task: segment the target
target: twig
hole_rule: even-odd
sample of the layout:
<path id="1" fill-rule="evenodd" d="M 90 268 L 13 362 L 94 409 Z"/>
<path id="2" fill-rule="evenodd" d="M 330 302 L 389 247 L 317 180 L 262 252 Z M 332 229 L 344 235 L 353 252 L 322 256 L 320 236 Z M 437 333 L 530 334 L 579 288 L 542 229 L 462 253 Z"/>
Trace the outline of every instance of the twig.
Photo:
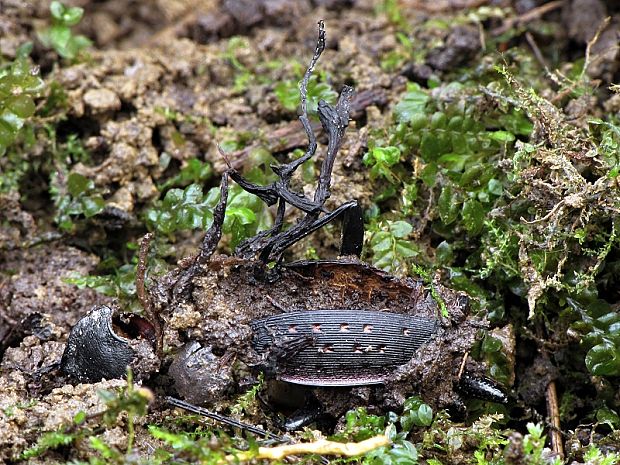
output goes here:
<path id="1" fill-rule="evenodd" d="M 469 352 L 465 352 L 461 363 L 460 366 L 457 377 L 459 379 L 461 378 L 465 368 L 466 362 L 468 358 L 469 354 Z"/>
<path id="2" fill-rule="evenodd" d="M 611 17 L 607 17 L 603 20 L 602 20 L 595 33 L 593 37 L 587 43 L 584 61 L 583 68 L 582 68 L 578 82 L 583 80 L 591 61 L 591 51 L 593 46 L 599 39 L 600 35 L 609 24 L 611 20 Z"/>
<path id="3" fill-rule="evenodd" d="M 145 283 L 148 264 L 148 256 L 150 245 L 154 236 L 154 233 L 146 233 L 141 242 L 136 273 L 136 290 L 138 298 L 144 310 L 148 320 L 153 326 L 155 331 L 156 345 L 156 352 L 161 358 L 163 351 L 163 333 L 162 324 L 159 313 L 155 311 L 153 304 L 147 292 Z"/>
<path id="4" fill-rule="evenodd" d="M 305 443 L 284 445 L 273 447 L 259 447 L 257 453 L 253 452 L 243 452 L 238 454 L 225 456 L 229 462 L 235 462 L 253 459 L 266 459 L 279 460 L 289 455 L 304 454 L 313 454 L 345 456 L 350 457 L 362 455 L 377 448 L 389 445 L 391 441 L 386 435 L 379 435 L 357 443 L 343 443 L 326 440 L 320 440 L 310 443 Z"/>
<path id="5" fill-rule="evenodd" d="M 548 71 L 548 66 L 532 34 L 528 30 L 525 34 L 526 40 L 530 46 L 536 58 L 539 63 L 544 69 Z"/>
<path id="6" fill-rule="evenodd" d="M 151 305 L 147 293 L 146 295 L 145 284 L 148 255 L 150 244 L 154 236 L 153 233 L 148 233 L 143 236 L 140 247 L 136 275 L 136 290 L 138 298 L 142 306 L 145 310 L 150 309 Z"/>
<path id="7" fill-rule="evenodd" d="M 551 381 L 548 385 L 546 391 L 546 396 L 547 410 L 550 420 L 551 425 L 550 432 L 550 439 L 553 451 L 561 458 L 564 459 L 564 450 L 562 441 L 559 408 L 555 381 Z"/>
<path id="8" fill-rule="evenodd" d="M 536 19 L 563 6 L 565 2 L 564 0 L 555 0 L 532 9 L 521 15 L 516 17 L 507 19 L 503 25 L 492 31 L 492 36 L 497 36 L 503 34 L 516 25 L 526 23 Z"/>
<path id="9" fill-rule="evenodd" d="M 403 7 L 412 8 L 429 13 L 439 13 L 449 11 L 453 11 L 461 9 L 473 9 L 490 3 L 490 0 L 452 0 L 441 2 L 430 2 L 427 0 L 406 0 L 399 6 Z"/>

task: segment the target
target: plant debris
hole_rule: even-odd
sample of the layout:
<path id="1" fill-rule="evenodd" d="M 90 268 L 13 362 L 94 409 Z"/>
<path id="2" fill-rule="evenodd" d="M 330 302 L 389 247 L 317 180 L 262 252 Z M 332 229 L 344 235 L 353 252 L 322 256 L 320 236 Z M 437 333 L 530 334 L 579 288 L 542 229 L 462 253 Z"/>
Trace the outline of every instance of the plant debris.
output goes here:
<path id="1" fill-rule="evenodd" d="M 349 444 L 384 436 L 391 442 L 356 459 L 364 463 L 618 463 L 620 347 L 618 305 L 618 188 L 620 129 L 618 5 L 612 1 L 408 1 L 155 1 L 148 8 L 128 0 L 71 3 L 0 1 L 0 431 L 0 461 L 11 463 L 124 463 L 220 462 L 235 452 L 253 460 L 266 443 L 238 434 L 238 430 L 174 411 L 162 399 L 174 389 L 220 413 L 274 434 L 283 426 L 309 425 L 303 432 L 285 434 L 298 444 L 330 439 Z M 289 310 L 331 307 L 441 317 L 442 338 L 434 338 L 385 385 L 332 388 L 290 385 L 257 377 L 250 322 Z M 96 305 L 113 308 L 124 339 L 133 341 L 129 315 L 137 315 L 154 325 L 139 338 L 161 367 L 116 380 L 77 385 L 58 370 L 72 327 Z M 359 246 L 341 250 L 340 225 L 327 224 L 295 243 L 277 241 L 312 224 L 354 200 L 365 229 L 361 258 L 333 259 L 340 251 L 359 254 Z M 506 406 L 462 398 L 454 377 L 468 371 L 497 380 L 510 390 Z M 298 92 L 317 20 L 324 17 L 329 33 L 319 68 L 307 82 L 307 126 L 295 118 L 302 103 Z M 339 89 L 354 87 L 347 124 L 336 137 L 318 120 L 319 99 L 336 108 Z M 231 181 L 225 211 L 218 212 L 221 175 L 230 167 L 247 187 L 264 187 L 273 207 Z M 321 213 L 313 202 L 323 159 L 339 144 Z M 192 266 L 201 235 L 223 216 L 221 234 Z M 270 167 L 298 166 L 289 177 L 281 178 Z M 202 372 L 188 353 L 217 368 Z M 308 138 L 317 140 L 316 154 L 305 157 Z M 153 233 L 149 248 L 138 246 L 146 232 Z M 268 230 L 260 241 L 244 242 Z"/>

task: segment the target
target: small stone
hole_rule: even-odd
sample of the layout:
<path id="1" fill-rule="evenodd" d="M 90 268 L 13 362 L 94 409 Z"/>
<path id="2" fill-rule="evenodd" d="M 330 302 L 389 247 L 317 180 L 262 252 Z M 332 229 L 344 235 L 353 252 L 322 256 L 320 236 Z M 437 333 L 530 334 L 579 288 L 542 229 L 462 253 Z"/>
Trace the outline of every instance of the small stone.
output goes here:
<path id="1" fill-rule="evenodd" d="M 116 93 L 108 89 L 103 88 L 101 89 L 92 89 L 87 91 L 84 95 L 83 99 L 87 106 L 95 113 L 101 113 L 109 111 L 119 110 L 121 106 L 121 101 Z"/>

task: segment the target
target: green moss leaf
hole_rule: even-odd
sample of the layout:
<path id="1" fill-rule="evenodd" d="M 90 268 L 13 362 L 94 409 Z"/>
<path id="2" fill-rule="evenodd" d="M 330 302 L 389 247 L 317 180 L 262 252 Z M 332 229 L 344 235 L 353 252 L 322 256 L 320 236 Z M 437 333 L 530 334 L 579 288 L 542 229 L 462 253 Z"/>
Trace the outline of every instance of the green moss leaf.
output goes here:
<path id="1" fill-rule="evenodd" d="M 49 37 L 52 45 L 62 56 L 61 50 L 64 51 L 71 37 L 71 30 L 63 25 L 56 25 L 52 26 L 49 32 Z"/>
<path id="2" fill-rule="evenodd" d="M 439 140 L 435 137 L 433 133 L 427 132 L 423 134 L 420 145 L 420 152 L 422 156 L 426 160 L 432 160 L 437 159 L 441 154 Z"/>
<path id="3" fill-rule="evenodd" d="M 620 375 L 620 350 L 618 347 L 612 340 L 605 338 L 601 343 L 591 348 L 588 352 L 585 359 L 586 365 L 588 369 L 592 374 L 602 376 L 616 376 Z"/>
<path id="4" fill-rule="evenodd" d="M 395 221 L 390 224 L 390 230 L 393 236 L 397 238 L 403 238 L 407 236 L 411 233 L 413 229 L 412 225 L 405 221 Z"/>
<path id="5" fill-rule="evenodd" d="M 451 244 L 445 241 L 442 241 L 435 250 L 436 255 L 437 263 L 443 265 L 449 265 L 454 258 L 454 253 Z"/>
<path id="6" fill-rule="evenodd" d="M 444 112 L 438 111 L 431 116 L 430 125 L 431 129 L 444 129 L 447 125 L 447 118 Z"/>
<path id="7" fill-rule="evenodd" d="M 431 407 L 423 402 L 419 397 L 411 397 L 405 401 L 403 408 L 403 413 L 400 419 L 401 425 L 405 431 L 410 431 L 415 426 L 421 427 L 430 425 L 433 420 L 433 412 Z"/>
<path id="8" fill-rule="evenodd" d="M 2 154 L 6 148 L 13 142 L 15 132 L 11 126 L 7 123 L 1 120 L 0 121 L 0 154 Z"/>
<path id="9" fill-rule="evenodd" d="M 484 224 L 485 214 L 484 208 L 479 201 L 473 199 L 469 199 L 464 202 L 461 214 L 462 214 L 463 222 L 465 228 L 469 234 L 476 235 L 481 232 Z"/>
<path id="10" fill-rule="evenodd" d="M 408 83 L 407 87 L 407 91 L 400 102 L 394 107 L 394 116 L 397 122 L 408 122 L 413 121 L 416 115 L 424 114 L 425 106 L 429 99 L 429 97 L 423 89 L 416 83 Z"/>
<path id="11" fill-rule="evenodd" d="M 53 18 L 57 20 L 61 21 L 66 9 L 64 5 L 59 1 L 55 0 L 51 2 L 50 7 L 50 11 Z"/>
<path id="12" fill-rule="evenodd" d="M 515 139 L 515 135 L 510 132 L 502 130 L 492 132 L 488 133 L 490 139 L 495 140 L 495 141 L 504 143 L 513 142 Z"/>
<path id="13" fill-rule="evenodd" d="M 503 188 L 502 183 L 498 180 L 494 178 L 493 178 L 488 181 L 488 186 L 487 188 L 489 192 L 490 193 L 497 196 L 501 196 L 503 192 Z"/>
<path id="14" fill-rule="evenodd" d="M 438 200 L 438 208 L 440 217 L 443 223 L 447 225 L 451 224 L 457 219 L 459 210 L 460 200 L 455 193 L 451 185 L 449 183 L 443 187 Z"/>
<path id="15" fill-rule="evenodd" d="M 87 218 L 94 216 L 99 213 L 104 209 L 105 205 L 103 198 L 99 195 L 92 196 L 88 196 L 81 199 L 82 209 L 83 214 Z"/>
<path id="16" fill-rule="evenodd" d="M 33 101 L 32 97 L 26 94 L 21 94 L 23 95 L 18 95 L 12 98 L 7 101 L 7 106 L 11 112 L 15 114 L 21 118 L 27 118 L 33 115 L 35 111 L 35 105 Z"/>
<path id="17" fill-rule="evenodd" d="M 71 173 L 68 177 L 67 184 L 67 188 L 69 192 L 73 197 L 77 197 L 84 193 L 88 190 L 93 187 L 92 181 L 80 174 L 76 173 Z"/>
<path id="18" fill-rule="evenodd" d="M 66 8 L 62 15 L 61 20 L 64 25 L 69 26 L 73 26 L 78 24 L 82 18 L 84 12 L 83 8 L 79 7 L 70 7 Z"/>

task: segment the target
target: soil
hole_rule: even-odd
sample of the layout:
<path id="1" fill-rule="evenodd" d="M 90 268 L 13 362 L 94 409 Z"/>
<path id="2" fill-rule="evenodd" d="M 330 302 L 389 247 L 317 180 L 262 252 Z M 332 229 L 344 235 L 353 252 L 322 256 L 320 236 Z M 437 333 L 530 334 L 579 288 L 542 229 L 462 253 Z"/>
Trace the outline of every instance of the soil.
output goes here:
<path id="1" fill-rule="evenodd" d="M 369 131 L 384 128 L 408 81 L 424 82 L 433 75 L 441 76 L 476 60 L 482 49 L 481 38 L 528 20 L 527 13 L 545 1 L 401 1 L 396 3 L 428 51 L 421 60 L 409 60 L 396 70 L 385 71 L 380 60 L 400 46 L 394 37 L 398 27 L 370 0 L 238 0 L 74 1 L 86 11 L 77 31 L 94 41 L 86 60 L 71 64 L 37 42 L 35 33 L 49 22 L 49 1 L 0 0 L 0 54 L 9 61 L 22 43 L 34 40 L 33 58 L 46 80 L 64 88 L 66 105 L 50 122 L 56 124 L 59 143 L 74 133 L 92 156 L 74 163 L 71 170 L 88 178 L 105 198 L 106 212 L 88 229 L 65 235 L 54 225 L 49 181 L 35 177 L 22 182 L 28 189 L 0 194 L 0 462 L 20 463 L 19 454 L 36 443 L 41 434 L 71 423 L 79 411 L 95 416 L 106 408 L 97 392 L 126 386 L 124 379 L 79 384 L 57 370 L 72 326 L 96 305 L 108 305 L 122 314 L 119 302 L 92 289 L 68 283 L 66 278 L 98 274 L 104 247 L 137 242 L 145 231 L 141 223 L 142 208 L 160 195 L 157 188 L 194 157 L 211 163 L 218 176 L 226 167 L 217 145 L 242 133 L 251 142 L 226 154 L 234 168 L 248 166 L 257 150 L 265 149 L 282 162 L 293 149 L 306 147 L 308 141 L 295 113 L 281 106 L 273 93 L 276 83 L 294 78 L 298 61 L 304 67 L 315 47 L 316 19 L 325 19 L 329 41 L 317 68 L 328 75 L 333 89 L 355 83 L 350 124 L 334 168 L 330 209 L 354 198 L 367 207 L 374 196 L 362 157 L 367 152 Z M 256 382 L 257 355 L 252 351 L 250 321 L 276 313 L 274 304 L 287 309 L 340 308 L 375 310 L 436 317 L 440 312 L 427 284 L 418 279 L 391 277 L 358 261 L 295 265 L 284 269 L 281 279 L 272 284 L 256 283 L 253 263 L 217 254 L 194 279 L 191 297 L 162 312 L 164 350 L 158 373 L 150 364 L 143 382 L 159 397 L 174 394 L 221 411 Z M 375 414 L 400 409 L 407 395 L 418 394 L 430 405 L 464 414 L 462 400 L 453 383 L 464 354 L 474 349 L 486 322 L 470 313 L 465 296 L 436 284 L 449 312 L 437 337 L 392 376 L 384 386 L 311 390 L 323 409 L 337 421 L 350 408 L 367 405 Z M 556 48 L 568 56 L 581 54 L 607 15 L 611 18 L 595 47 L 603 52 L 587 73 L 605 83 L 618 82 L 618 33 L 620 14 L 614 1 L 572 0 L 544 14 L 557 27 Z M 536 358 L 515 378 L 518 353 L 512 326 L 493 330 L 504 346 L 515 388 L 527 408 L 541 404 L 545 385 L 561 376 L 546 360 Z M 488 5 L 512 11 L 509 19 L 446 27 L 416 27 L 432 20 L 448 21 L 471 8 Z M 136 427 L 135 451 L 146 457 L 152 440 L 145 427 L 176 413 L 157 400 Z M 187 344 L 201 343 L 205 362 L 219 369 L 186 374 L 177 354 Z M 336 255 L 334 234 L 328 230 L 293 248 L 290 255 L 300 258 L 309 244 L 325 256 Z M 82 443 L 49 453 L 32 463 L 53 463 L 88 459 L 88 448 Z M 170 246 L 170 256 L 178 260 L 198 250 L 199 234 L 187 234 Z M 53 149 L 44 131 L 40 131 L 24 159 L 36 165 Z M 126 447 L 126 417 L 99 434 L 111 445 Z M 324 156 L 326 138 L 317 122 L 313 128 L 320 141 L 317 157 Z M 261 411 L 249 420 L 275 427 L 273 419 Z M 246 70 L 257 76 L 240 89 L 235 83 Z M 485 373 L 485 365 L 470 360 L 465 368 L 474 373 Z M 575 431 L 566 442 L 586 446 Z M 239 37 L 245 45 L 231 50 L 231 37 Z M 607 111 L 617 111 L 618 104 L 608 99 Z M 313 186 L 295 179 L 303 190 Z M 0 156 L 0 176 L 5 163 Z"/>

